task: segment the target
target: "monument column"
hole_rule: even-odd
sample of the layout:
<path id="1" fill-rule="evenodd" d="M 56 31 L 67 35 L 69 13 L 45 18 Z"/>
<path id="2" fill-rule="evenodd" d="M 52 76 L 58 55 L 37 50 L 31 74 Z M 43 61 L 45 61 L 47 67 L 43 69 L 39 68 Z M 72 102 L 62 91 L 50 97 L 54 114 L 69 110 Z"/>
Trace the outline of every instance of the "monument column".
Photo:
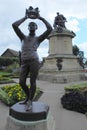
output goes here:
<path id="1" fill-rule="evenodd" d="M 67 30 L 68 31 L 64 31 L 61 33 L 59 33 L 54 30 L 49 36 L 49 55 L 58 55 L 62 54 L 67 55 L 72 55 L 73 54 L 72 51 L 72 38 L 74 38 L 75 34 L 74 33 Z"/>

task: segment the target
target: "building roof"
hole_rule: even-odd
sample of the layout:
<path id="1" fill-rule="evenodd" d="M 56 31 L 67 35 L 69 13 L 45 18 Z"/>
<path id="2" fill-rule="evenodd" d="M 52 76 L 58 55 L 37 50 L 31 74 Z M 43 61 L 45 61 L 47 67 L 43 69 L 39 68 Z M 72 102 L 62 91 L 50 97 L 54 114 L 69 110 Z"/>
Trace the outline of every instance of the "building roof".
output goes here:
<path id="1" fill-rule="evenodd" d="M 11 56 L 12 57 L 18 57 L 19 56 L 19 52 L 12 49 L 10 49 L 8 48 L 1 56 L 7 57 Z"/>

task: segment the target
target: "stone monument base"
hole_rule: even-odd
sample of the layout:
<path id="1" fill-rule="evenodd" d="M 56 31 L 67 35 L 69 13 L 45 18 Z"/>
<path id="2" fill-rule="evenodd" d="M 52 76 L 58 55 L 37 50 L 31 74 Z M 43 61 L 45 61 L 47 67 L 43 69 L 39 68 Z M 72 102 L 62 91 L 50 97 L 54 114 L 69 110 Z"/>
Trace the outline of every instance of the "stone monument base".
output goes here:
<path id="1" fill-rule="evenodd" d="M 58 30 L 59 28 L 56 29 L 52 30 L 52 31 L 48 38 L 49 40 L 49 55 L 45 58 L 43 58 L 43 63 L 44 63 L 42 67 L 41 67 L 39 72 L 38 79 L 41 80 L 49 81 L 55 83 L 64 83 L 78 81 L 82 80 L 87 79 L 85 76 L 86 75 L 82 72 L 82 68 L 80 64 L 79 57 L 73 55 L 72 38 L 76 37 L 74 32 L 69 30 L 66 28 L 62 28 L 62 31 Z"/>
<path id="2" fill-rule="evenodd" d="M 24 105 L 20 105 L 19 103 L 16 104 L 11 107 L 9 112 L 10 112 L 8 117 L 7 118 L 6 129 L 4 130 L 55 130 L 55 122 L 52 116 L 48 106 L 46 104 L 39 102 L 33 102 L 33 105 L 31 109 L 32 110 L 26 111 L 25 112 Z"/>
<path id="3" fill-rule="evenodd" d="M 78 81 L 85 80 L 87 79 L 83 71 L 82 72 L 82 68 L 79 64 L 78 59 L 76 56 L 70 55 L 53 55 L 51 56 L 51 55 L 46 58 L 44 58 L 44 62 L 45 61 L 43 65 L 40 69 L 38 77 L 39 80 L 49 81 L 53 83 L 62 83 L 73 82 Z M 59 65 L 61 65 L 61 70 L 58 69 Z M 60 58 L 61 62 L 58 61 Z"/>
<path id="4" fill-rule="evenodd" d="M 75 82 L 79 81 L 83 80 L 81 81 L 86 80 L 87 80 L 87 77 L 83 74 L 82 74 L 79 72 L 73 72 L 67 71 L 69 72 L 65 72 L 53 73 L 40 73 L 38 77 L 38 80 L 47 81 L 51 82 L 52 83 L 64 83 Z"/>

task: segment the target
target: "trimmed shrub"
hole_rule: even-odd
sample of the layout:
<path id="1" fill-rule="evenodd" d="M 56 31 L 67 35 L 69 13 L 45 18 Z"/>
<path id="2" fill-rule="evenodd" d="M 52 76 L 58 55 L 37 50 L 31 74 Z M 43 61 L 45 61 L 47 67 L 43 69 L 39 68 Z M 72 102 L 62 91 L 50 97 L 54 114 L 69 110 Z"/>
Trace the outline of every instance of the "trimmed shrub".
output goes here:
<path id="1" fill-rule="evenodd" d="M 80 83 L 82 84 L 78 84 L 67 86 L 63 89 L 65 89 L 65 93 L 61 98 L 61 103 L 63 107 L 63 108 L 74 111 L 79 112 L 84 114 L 87 113 L 87 83 Z"/>

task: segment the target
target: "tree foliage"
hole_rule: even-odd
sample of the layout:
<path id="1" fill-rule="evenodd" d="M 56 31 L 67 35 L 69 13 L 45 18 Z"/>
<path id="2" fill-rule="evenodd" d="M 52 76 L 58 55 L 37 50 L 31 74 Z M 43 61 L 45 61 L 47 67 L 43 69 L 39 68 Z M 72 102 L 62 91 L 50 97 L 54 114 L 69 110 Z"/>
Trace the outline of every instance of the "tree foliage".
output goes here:
<path id="1" fill-rule="evenodd" d="M 19 61 L 19 59 L 18 58 L 14 58 L 13 56 L 13 58 L 5 57 L 0 57 L 0 66 L 7 66 Z"/>
<path id="2" fill-rule="evenodd" d="M 73 47 L 73 54 L 76 56 L 78 56 L 80 50 L 79 49 L 75 44 Z"/>
<path id="3" fill-rule="evenodd" d="M 84 52 L 83 51 L 79 51 L 81 50 L 77 47 L 79 46 L 74 45 L 73 48 L 73 54 L 76 56 L 78 56 L 78 60 L 81 67 L 82 65 L 83 69 L 85 64 L 84 63 Z"/>

